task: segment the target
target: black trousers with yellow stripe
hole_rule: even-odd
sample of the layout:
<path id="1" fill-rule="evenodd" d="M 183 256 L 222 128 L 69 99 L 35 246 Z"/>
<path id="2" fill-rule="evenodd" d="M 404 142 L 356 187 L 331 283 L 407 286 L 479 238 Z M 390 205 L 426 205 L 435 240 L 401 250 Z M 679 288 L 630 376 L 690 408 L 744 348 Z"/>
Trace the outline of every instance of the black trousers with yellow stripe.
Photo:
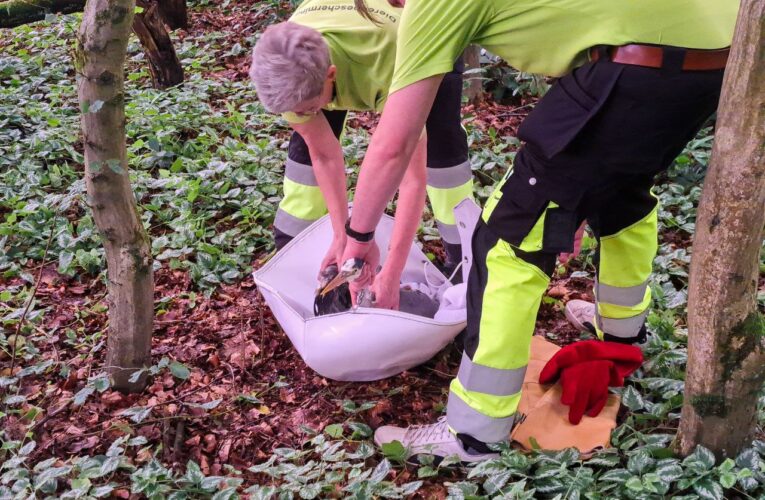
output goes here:
<path id="1" fill-rule="evenodd" d="M 622 65 L 602 60 L 586 65 L 559 79 L 520 127 L 518 136 L 527 143 L 517 152 L 513 167 L 488 201 L 472 240 L 473 263 L 468 282 L 468 324 L 464 353 L 458 376 L 452 381 L 447 411 L 448 424 L 457 433 L 485 443 L 506 440 L 518 405 L 539 303 L 548 285 L 558 253 L 572 251 L 575 228 L 586 219 L 599 239 L 599 260 L 595 293 L 598 305 L 592 322 L 601 338 L 629 342 L 638 339 L 651 301 L 648 281 L 657 247 L 657 201 L 650 191 L 654 175 L 666 169 L 717 107 L 723 71 L 684 72 L 672 67 L 656 69 Z"/>
<path id="2" fill-rule="evenodd" d="M 447 264 L 457 264 L 461 259 L 461 249 L 453 209 L 463 199 L 472 197 L 472 172 L 469 161 L 466 133 L 461 124 L 462 63 L 458 61 L 453 71 L 445 75 L 426 123 L 427 137 L 427 190 L 432 209 L 447 256 Z M 308 148 L 304 140 L 298 133 L 294 131 L 289 143 L 287 163 L 285 168 L 284 195 L 275 218 L 275 240 L 277 248 L 281 248 L 295 236 L 328 211 L 315 176 Z M 347 111 L 325 111 L 324 113 L 338 140 L 343 132 Z"/>

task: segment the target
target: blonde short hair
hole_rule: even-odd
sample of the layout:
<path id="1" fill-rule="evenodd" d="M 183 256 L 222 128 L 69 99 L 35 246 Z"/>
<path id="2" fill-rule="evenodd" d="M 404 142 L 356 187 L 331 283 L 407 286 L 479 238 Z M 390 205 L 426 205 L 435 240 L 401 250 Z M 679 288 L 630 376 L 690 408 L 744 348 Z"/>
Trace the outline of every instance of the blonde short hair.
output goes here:
<path id="1" fill-rule="evenodd" d="M 290 22 L 283 22 L 267 28 L 253 49 L 252 63 L 250 68 L 249 75 L 255 86 L 259 99 L 267 110 L 274 113 L 280 113 L 291 111 L 301 102 L 317 97 L 321 93 L 331 62 L 329 48 L 319 32 L 311 28 Z"/>

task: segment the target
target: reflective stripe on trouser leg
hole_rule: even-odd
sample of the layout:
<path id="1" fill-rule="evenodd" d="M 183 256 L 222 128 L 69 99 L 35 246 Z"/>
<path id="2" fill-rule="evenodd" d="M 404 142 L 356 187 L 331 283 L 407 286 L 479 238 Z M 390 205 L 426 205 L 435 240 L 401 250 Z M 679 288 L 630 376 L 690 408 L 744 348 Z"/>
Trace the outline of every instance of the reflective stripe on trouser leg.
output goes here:
<path id="1" fill-rule="evenodd" d="M 279 205 L 273 226 L 284 233 L 294 237 L 320 217 L 327 213 L 327 207 L 311 166 L 299 163 L 289 158 L 286 163 L 283 187 L 284 195 Z"/>
<path id="2" fill-rule="evenodd" d="M 473 183 L 470 163 L 467 161 L 451 167 L 439 168 L 428 167 L 427 172 L 427 191 L 442 240 L 447 243 L 454 244 L 459 244 L 460 240 L 453 211 L 455 206 L 465 199 L 473 197 Z"/>
<path id="3" fill-rule="evenodd" d="M 622 338 L 631 338 L 637 336 L 646 318 L 651 301 L 651 292 L 648 283 L 657 249 L 657 208 L 654 208 L 647 216 L 617 233 L 600 237 L 600 260 L 597 280 L 595 286 L 595 293 L 597 305 L 595 323 L 598 335 L 602 337 L 603 333 Z"/>
<path id="4" fill-rule="evenodd" d="M 529 356 L 530 343 L 541 298 L 549 282 L 549 278 L 537 267 L 517 257 L 511 246 L 500 239 L 485 255 L 486 281 L 482 294 L 478 346 L 471 359 L 464 355 L 458 376 L 452 381 L 447 409 L 447 417 L 450 428 L 456 433 L 464 433 L 484 442 L 496 442 L 508 439 L 514 416 L 520 401 L 522 384 Z M 468 286 L 481 286 L 475 283 L 476 278 L 472 273 Z"/>

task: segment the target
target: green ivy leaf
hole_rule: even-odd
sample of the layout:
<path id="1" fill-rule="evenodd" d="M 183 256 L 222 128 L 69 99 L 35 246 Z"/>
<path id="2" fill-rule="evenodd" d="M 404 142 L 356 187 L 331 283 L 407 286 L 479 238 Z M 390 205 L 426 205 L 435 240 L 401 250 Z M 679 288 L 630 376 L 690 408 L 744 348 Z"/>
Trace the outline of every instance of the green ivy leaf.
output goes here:
<path id="1" fill-rule="evenodd" d="M 358 422 L 351 422 L 348 424 L 353 433 L 350 439 L 357 440 L 355 439 L 367 438 L 371 437 L 374 431 L 366 424 Z"/>
<path id="2" fill-rule="evenodd" d="M 331 437 L 336 439 L 342 437 L 344 430 L 342 424 L 331 424 L 324 427 L 324 432 Z"/>
<path id="3" fill-rule="evenodd" d="M 668 481 L 671 482 L 675 481 L 679 479 L 683 476 L 683 470 L 681 466 L 676 463 L 676 461 L 665 463 L 659 463 L 655 469 L 655 473 L 659 476 Z"/>
<path id="4" fill-rule="evenodd" d="M 114 486 L 106 484 L 108 485 L 99 486 L 93 489 L 88 493 L 92 496 L 96 498 L 102 498 L 107 496 L 111 494 L 114 490 Z"/>
<path id="5" fill-rule="evenodd" d="M 703 470 L 709 470 L 715 465 L 716 459 L 713 453 L 708 449 L 700 445 L 699 445 L 694 452 L 683 462 L 684 464 L 690 459 L 691 461 L 695 461 L 703 467 Z"/>
<path id="6" fill-rule="evenodd" d="M 632 475 L 628 470 L 624 469 L 613 469 L 605 472 L 598 478 L 602 481 L 620 483 L 622 484 L 629 480 L 632 476 Z"/>
<path id="7" fill-rule="evenodd" d="M 399 492 L 402 497 L 408 498 L 411 496 L 421 488 L 423 484 L 423 481 L 415 481 L 404 484 L 399 488 Z"/>
<path id="8" fill-rule="evenodd" d="M 484 481 L 483 486 L 487 493 L 492 494 L 498 493 L 505 485 L 509 480 L 512 474 L 510 471 L 503 471 L 496 474 L 490 476 Z"/>
<path id="9" fill-rule="evenodd" d="M 106 459 L 103 463 L 100 468 L 100 476 L 107 475 L 117 470 L 120 464 L 121 457 L 117 456 L 111 456 Z"/>
<path id="10" fill-rule="evenodd" d="M 722 500 L 724 496 L 723 490 L 720 484 L 707 477 L 705 477 L 693 484 L 693 489 L 699 496 L 701 498 L 705 500 Z"/>
<path id="11" fill-rule="evenodd" d="M 170 362 L 169 368 L 173 376 L 182 380 L 188 379 L 190 375 L 190 370 L 184 364 L 177 361 Z"/>
<path id="12" fill-rule="evenodd" d="M 728 472 L 726 472 L 720 475 L 720 484 L 723 488 L 728 489 L 732 488 L 737 482 L 737 478 L 735 474 Z"/>
<path id="13" fill-rule="evenodd" d="M 246 492 L 252 500 L 272 500 L 275 496 L 278 491 L 277 487 L 271 486 L 263 486 L 255 485 L 245 490 L 245 494 Z"/>
<path id="14" fill-rule="evenodd" d="M 610 468 L 614 467 L 619 464 L 620 458 L 617 454 L 613 453 L 600 453 L 595 455 L 587 461 L 588 465 L 594 466 L 598 466 L 606 468 Z"/>
<path id="15" fill-rule="evenodd" d="M 92 395 L 95 391 L 95 387 L 88 385 L 76 393 L 73 399 L 73 404 L 76 406 L 80 406 L 84 404 L 90 395 Z"/>
<path id="16" fill-rule="evenodd" d="M 639 477 L 634 476 L 627 480 L 625 485 L 628 489 L 636 492 L 640 492 L 644 489 L 642 481 Z"/>
<path id="17" fill-rule="evenodd" d="M 102 393 L 108 389 L 111 385 L 111 381 L 108 375 L 103 374 L 98 376 L 92 380 L 93 386 L 99 393 Z"/>
<path id="18" fill-rule="evenodd" d="M 644 450 L 640 450 L 630 456 L 627 467 L 629 471 L 636 475 L 640 475 L 647 471 L 656 461 Z"/>
<path id="19" fill-rule="evenodd" d="M 194 485 L 200 485 L 205 476 L 202 472 L 198 464 L 193 460 L 188 460 L 187 465 L 185 476 L 184 476 L 188 482 Z"/>
<path id="20" fill-rule="evenodd" d="M 420 479 L 437 476 L 438 475 L 438 471 L 430 466 L 423 466 L 419 468 L 418 467 L 417 476 Z"/>
<path id="21" fill-rule="evenodd" d="M 749 448 L 742 451 L 736 458 L 736 463 L 740 468 L 744 468 L 748 469 L 752 471 L 756 471 L 760 469 L 760 457 L 756 451 L 751 448 Z"/>
<path id="22" fill-rule="evenodd" d="M 645 407 L 645 403 L 640 393 L 636 390 L 634 386 L 628 386 L 624 391 L 622 395 L 622 403 L 633 412 L 643 409 Z"/>
<path id="23" fill-rule="evenodd" d="M 395 440 L 391 442 L 382 444 L 381 448 L 384 456 L 388 459 L 395 462 L 401 463 L 405 461 L 407 454 L 407 450 L 400 441 Z"/>
<path id="24" fill-rule="evenodd" d="M 236 487 L 229 487 L 217 492 L 212 496 L 211 500 L 230 500 L 238 498 L 237 491 Z"/>
<path id="25" fill-rule="evenodd" d="M 321 492 L 321 485 L 317 483 L 312 483 L 302 487 L 299 492 L 299 496 L 303 499 L 308 500 L 318 497 Z"/>
<path id="26" fill-rule="evenodd" d="M 379 483 L 385 479 L 391 469 L 391 465 L 388 459 L 384 459 L 378 464 L 372 473 L 369 480 L 373 483 Z"/>
<path id="27" fill-rule="evenodd" d="M 32 453 L 32 452 L 36 447 L 37 443 L 34 441 L 30 441 L 24 445 L 19 451 L 19 455 L 26 456 Z"/>
<path id="28" fill-rule="evenodd" d="M 148 417 L 151 412 L 152 408 L 150 407 L 133 407 L 125 410 L 122 413 L 123 416 L 128 416 L 132 421 L 136 423 L 140 423 Z"/>

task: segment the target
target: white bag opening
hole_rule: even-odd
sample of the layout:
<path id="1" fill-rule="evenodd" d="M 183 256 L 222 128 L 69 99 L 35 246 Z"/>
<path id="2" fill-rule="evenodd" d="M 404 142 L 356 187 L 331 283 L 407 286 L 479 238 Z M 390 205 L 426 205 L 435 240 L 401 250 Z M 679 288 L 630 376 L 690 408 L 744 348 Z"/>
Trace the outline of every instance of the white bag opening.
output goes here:
<path id="1" fill-rule="evenodd" d="M 466 314 L 464 310 L 436 316 L 438 320 L 402 312 L 362 307 L 345 312 L 314 317 L 313 306 L 319 267 L 332 238 L 333 233 L 329 217 L 325 216 L 297 236 L 260 269 L 253 273 L 254 280 L 277 320 L 306 364 L 322 376 L 339 381 L 369 381 L 389 377 L 427 361 L 450 342 L 466 325 Z M 416 245 L 412 245 L 401 279 L 402 283 L 426 284 L 440 299 L 450 286 L 445 278 Z M 464 254 L 462 274 L 466 282 L 470 261 L 470 237 L 481 210 L 470 200 L 464 200 L 455 209 Z M 393 218 L 384 215 L 376 230 L 376 240 L 384 263 L 393 226 Z M 450 295 L 464 295 L 464 285 L 458 285 L 463 291 L 451 290 Z"/>

